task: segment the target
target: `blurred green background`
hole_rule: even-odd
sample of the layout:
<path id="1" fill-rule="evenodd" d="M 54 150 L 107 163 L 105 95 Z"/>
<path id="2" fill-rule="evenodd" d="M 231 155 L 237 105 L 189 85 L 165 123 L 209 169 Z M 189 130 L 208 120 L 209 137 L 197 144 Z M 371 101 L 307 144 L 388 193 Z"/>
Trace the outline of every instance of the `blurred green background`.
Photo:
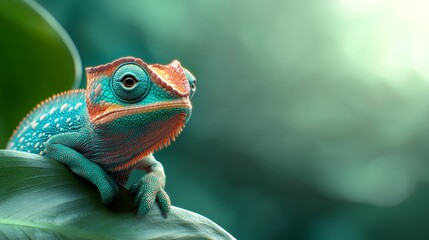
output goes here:
<path id="1" fill-rule="evenodd" d="M 197 78 L 197 92 L 193 99 L 194 107 L 193 116 L 178 141 L 155 155 L 166 166 L 167 188 L 174 205 L 202 214 L 217 223 L 239 239 L 307 239 L 311 240 L 410 239 L 429 239 L 429 203 L 429 161 L 429 126 L 429 3 L 421 0 L 325 0 L 296 0 L 244 1 L 210 0 L 166 1 L 38 0 L 40 4 L 54 17 L 70 36 L 79 51 L 83 66 L 92 66 L 106 63 L 120 57 L 129 55 L 164 64 L 178 58 Z M 64 38 L 46 30 L 46 22 L 37 23 L 37 14 L 26 12 L 17 15 L 6 0 L 0 10 L 2 64 L 0 86 L 0 139 L 3 146 L 21 117 L 36 104 L 56 92 L 70 88 L 75 77 L 80 78 L 80 59 L 67 50 L 72 45 Z"/>

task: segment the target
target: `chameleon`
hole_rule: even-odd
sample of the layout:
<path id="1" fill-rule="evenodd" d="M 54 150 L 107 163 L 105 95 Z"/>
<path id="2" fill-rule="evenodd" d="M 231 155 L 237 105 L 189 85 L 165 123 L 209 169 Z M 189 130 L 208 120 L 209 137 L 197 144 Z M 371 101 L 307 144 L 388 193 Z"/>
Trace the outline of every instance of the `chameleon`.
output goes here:
<path id="1" fill-rule="evenodd" d="M 167 146 L 176 139 L 191 116 L 192 108 L 191 99 L 196 89 L 196 78 L 176 60 L 167 65 L 155 64 L 148 64 L 138 57 L 124 57 L 103 65 L 85 68 L 87 83 L 86 89 L 74 89 L 54 95 L 39 104 L 25 116 L 13 133 L 7 144 L 7 149 L 39 154 L 63 163 L 75 174 L 90 181 L 100 192 L 102 204 L 109 205 L 119 193 L 119 186 L 125 186 L 131 173 L 135 169 L 145 170 L 146 174 L 129 187 L 129 191 L 135 194 L 135 202 L 138 217 L 144 216 L 157 201 L 163 215 L 169 212 L 171 205 L 170 199 L 165 190 L 166 177 L 162 164 L 154 158 L 153 153 Z"/>

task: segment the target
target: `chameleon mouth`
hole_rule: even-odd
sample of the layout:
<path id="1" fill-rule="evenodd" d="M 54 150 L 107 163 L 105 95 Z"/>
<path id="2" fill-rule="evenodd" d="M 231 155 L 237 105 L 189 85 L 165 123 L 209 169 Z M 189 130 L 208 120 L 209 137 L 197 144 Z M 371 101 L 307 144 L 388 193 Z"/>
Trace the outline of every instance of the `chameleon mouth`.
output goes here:
<path id="1" fill-rule="evenodd" d="M 108 123 L 125 116 L 136 114 L 153 112 L 161 110 L 166 110 L 176 108 L 182 108 L 192 110 L 192 105 L 188 99 L 182 99 L 166 102 L 149 104 L 144 106 L 133 106 L 129 107 L 117 106 L 112 106 L 110 110 L 108 110 L 101 114 L 96 116 L 91 119 L 93 123 L 97 124 L 101 124 Z"/>

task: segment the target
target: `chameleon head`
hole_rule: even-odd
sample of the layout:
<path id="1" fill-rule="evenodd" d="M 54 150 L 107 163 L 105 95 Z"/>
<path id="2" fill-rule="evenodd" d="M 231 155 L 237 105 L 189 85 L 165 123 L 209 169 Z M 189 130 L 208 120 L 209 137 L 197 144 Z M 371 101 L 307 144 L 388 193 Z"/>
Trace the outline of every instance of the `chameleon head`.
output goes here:
<path id="1" fill-rule="evenodd" d="M 138 58 L 125 57 L 104 65 L 85 69 L 88 83 L 85 93 L 90 122 L 94 125 L 97 134 L 127 137 L 135 141 L 143 141 L 149 144 L 146 148 L 152 152 L 170 143 L 170 139 L 174 140 L 182 130 L 191 114 L 192 107 L 190 99 L 195 91 L 195 77 L 176 60 L 167 65 L 154 64 L 150 65 Z"/>

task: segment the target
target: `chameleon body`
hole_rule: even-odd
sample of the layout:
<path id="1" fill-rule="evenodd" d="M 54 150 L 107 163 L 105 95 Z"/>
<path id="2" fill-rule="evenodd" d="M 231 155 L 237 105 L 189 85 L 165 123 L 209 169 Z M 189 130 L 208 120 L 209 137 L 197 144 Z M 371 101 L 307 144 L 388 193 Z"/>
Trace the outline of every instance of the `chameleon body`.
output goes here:
<path id="1" fill-rule="evenodd" d="M 195 90 L 195 79 L 189 71 L 182 67 L 176 60 L 167 65 L 149 64 L 138 58 L 126 57 L 101 66 L 86 68 L 87 84 L 86 89 L 73 90 L 58 94 L 44 101 L 31 111 L 16 128 L 7 145 L 8 149 L 33 153 L 54 159 L 66 165 L 76 174 L 91 181 L 99 189 L 103 204 L 108 205 L 119 192 L 118 185 L 124 186 L 132 170 L 136 168 L 146 170 L 147 174 L 131 186 L 129 190 L 136 194 L 136 202 L 139 217 L 146 214 L 157 199 L 163 214 L 170 210 L 170 199 L 164 190 L 165 184 L 165 175 L 162 165 L 153 157 L 152 153 L 170 144 L 182 130 L 191 115 L 192 106 L 190 100 Z"/>

